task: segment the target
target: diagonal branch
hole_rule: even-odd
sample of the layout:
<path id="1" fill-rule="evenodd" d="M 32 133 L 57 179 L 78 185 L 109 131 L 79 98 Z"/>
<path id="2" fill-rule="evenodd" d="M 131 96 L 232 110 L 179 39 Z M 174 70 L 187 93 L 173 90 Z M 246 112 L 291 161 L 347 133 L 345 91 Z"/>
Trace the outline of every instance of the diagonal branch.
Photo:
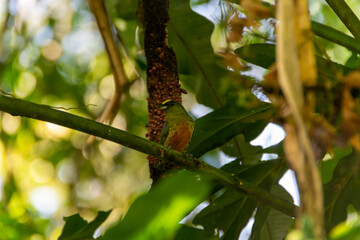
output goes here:
<path id="1" fill-rule="evenodd" d="M 122 95 L 124 84 L 128 82 L 121 58 L 120 52 L 117 45 L 116 46 L 115 37 L 110 19 L 107 12 L 104 0 L 88 0 L 90 8 L 96 19 L 97 24 L 105 45 L 106 50 L 110 60 L 114 75 L 115 92 L 111 100 L 107 104 L 102 114 L 99 119 L 100 122 L 104 122 L 107 121 L 111 124 L 116 115 L 120 104 L 120 100 Z"/>
<path id="2" fill-rule="evenodd" d="M 335 29 L 326 25 L 313 21 L 311 23 L 312 31 L 318 36 L 345 47 L 352 51 L 357 52 L 355 53 L 360 53 L 360 39 L 358 39 L 354 38 Z"/>
<path id="3" fill-rule="evenodd" d="M 297 207 L 293 204 L 274 195 L 231 174 L 200 161 L 194 159 L 187 155 L 167 148 L 159 144 L 104 124 L 59 110 L 54 109 L 50 106 L 37 104 L 14 98 L 0 95 L 0 110 L 16 116 L 21 116 L 36 119 L 53 123 L 76 130 L 109 140 L 120 144 L 130 148 L 159 158 L 164 157 L 169 161 L 171 161 L 191 171 L 195 171 L 204 176 L 208 177 L 221 184 L 243 194 L 247 195 L 251 198 L 280 211 L 290 216 L 295 216 L 295 212 Z"/>
<path id="4" fill-rule="evenodd" d="M 360 39 L 360 21 L 353 11 L 351 9 L 344 0 L 325 0 L 328 4 L 340 19 L 356 39 Z"/>

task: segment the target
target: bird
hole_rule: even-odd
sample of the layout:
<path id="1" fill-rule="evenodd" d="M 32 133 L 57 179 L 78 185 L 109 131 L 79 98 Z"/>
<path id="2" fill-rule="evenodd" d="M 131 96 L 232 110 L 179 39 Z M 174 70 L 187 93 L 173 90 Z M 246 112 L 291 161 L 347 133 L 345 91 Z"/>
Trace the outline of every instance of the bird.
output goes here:
<path id="1" fill-rule="evenodd" d="M 160 143 L 165 146 L 172 149 L 177 151 L 182 152 L 186 150 L 190 142 L 194 129 L 195 122 L 182 105 L 178 102 L 174 100 L 168 99 L 161 104 L 160 107 L 164 112 L 166 116 L 166 120 L 163 126 L 160 138 Z"/>

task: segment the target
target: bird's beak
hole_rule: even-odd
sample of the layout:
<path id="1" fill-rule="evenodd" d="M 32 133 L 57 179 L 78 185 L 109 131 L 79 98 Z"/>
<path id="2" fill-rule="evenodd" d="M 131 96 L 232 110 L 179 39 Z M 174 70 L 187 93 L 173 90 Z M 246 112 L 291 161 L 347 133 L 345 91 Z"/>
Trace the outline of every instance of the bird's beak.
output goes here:
<path id="1" fill-rule="evenodd" d="M 159 108 L 163 110 L 167 109 L 167 106 L 162 104 L 158 106 L 161 107 Z"/>

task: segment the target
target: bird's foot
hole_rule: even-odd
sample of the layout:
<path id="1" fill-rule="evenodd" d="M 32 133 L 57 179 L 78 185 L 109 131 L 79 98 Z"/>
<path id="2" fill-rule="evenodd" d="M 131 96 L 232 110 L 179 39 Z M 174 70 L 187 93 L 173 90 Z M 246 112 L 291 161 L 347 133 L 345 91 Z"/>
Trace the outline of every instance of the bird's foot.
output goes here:
<path id="1" fill-rule="evenodd" d="M 194 155 L 192 153 L 182 152 L 184 156 L 185 157 L 192 160 L 193 158 L 194 160 Z"/>
<path id="2" fill-rule="evenodd" d="M 195 163 L 195 166 L 198 167 L 200 162 L 199 161 L 197 158 L 196 159 L 192 153 L 183 152 L 184 157 L 190 160 Z"/>

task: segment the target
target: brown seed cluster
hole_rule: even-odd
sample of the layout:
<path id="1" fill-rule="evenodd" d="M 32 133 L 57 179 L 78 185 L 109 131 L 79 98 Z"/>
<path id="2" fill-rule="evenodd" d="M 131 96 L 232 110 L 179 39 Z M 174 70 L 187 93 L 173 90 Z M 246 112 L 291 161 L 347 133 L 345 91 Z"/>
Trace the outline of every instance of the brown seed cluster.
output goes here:
<path id="1" fill-rule="evenodd" d="M 149 122 L 145 125 L 148 129 L 148 134 L 147 132 L 146 137 L 153 141 L 158 142 L 160 141 L 160 137 L 163 125 L 166 119 L 166 117 L 162 110 L 160 109 L 160 105 L 166 100 L 171 99 L 176 101 L 181 102 L 181 93 L 186 93 L 186 91 L 180 88 L 181 84 L 177 83 L 179 80 L 175 81 L 170 78 L 169 77 L 169 81 L 161 81 L 155 82 L 154 87 L 155 90 L 153 94 L 153 98 L 148 97 L 147 100 L 148 100 L 149 116 Z"/>
<path id="2" fill-rule="evenodd" d="M 162 112 L 159 105 L 167 99 L 172 99 L 180 102 L 182 90 L 180 90 L 178 71 L 176 56 L 172 48 L 168 47 L 167 42 L 167 23 L 169 20 L 168 7 L 169 1 L 149 0 L 146 1 L 142 1 L 144 13 L 144 28 L 145 32 L 144 37 L 144 47 L 147 64 L 147 88 L 149 96 L 148 100 L 149 120 L 147 125 L 148 131 L 147 138 L 155 142 L 159 142 L 163 124 L 165 120 L 165 116 Z M 150 175 L 154 182 L 157 182 L 165 172 L 172 168 L 157 161 L 156 157 L 150 157 L 149 159 Z"/>
<path id="3" fill-rule="evenodd" d="M 158 58 L 159 62 L 152 63 L 151 66 L 148 66 L 148 82 L 147 84 L 149 96 L 147 99 L 148 103 L 149 115 L 149 121 L 146 125 L 148 132 L 145 136 L 150 140 L 159 143 L 162 129 L 164 123 L 166 119 L 164 112 L 160 109 L 160 105 L 166 100 L 170 99 L 175 100 L 181 103 L 181 93 L 188 93 L 181 87 L 177 73 L 177 67 L 166 61 L 168 57 L 166 53 L 162 48 L 158 47 L 155 51 Z M 158 160 L 153 157 L 149 157 L 150 165 L 154 164 Z M 175 72 L 173 68 L 175 67 Z"/>

